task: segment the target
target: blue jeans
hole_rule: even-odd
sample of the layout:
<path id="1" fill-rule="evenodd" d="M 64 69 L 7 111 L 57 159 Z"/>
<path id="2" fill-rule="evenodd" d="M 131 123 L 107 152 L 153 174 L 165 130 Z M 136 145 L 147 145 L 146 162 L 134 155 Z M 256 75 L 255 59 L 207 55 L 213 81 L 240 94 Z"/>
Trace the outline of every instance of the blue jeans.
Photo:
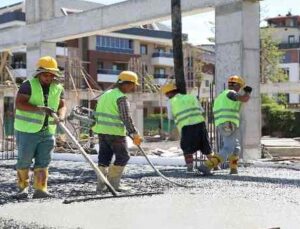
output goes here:
<path id="1" fill-rule="evenodd" d="M 229 123 L 223 123 L 217 127 L 220 134 L 222 138 L 223 144 L 219 152 L 222 157 L 226 160 L 230 154 L 235 154 L 233 155 L 239 156 L 240 152 L 239 133 L 239 129 L 233 124 L 232 124 L 228 126 Z"/>
<path id="2" fill-rule="evenodd" d="M 26 169 L 30 167 L 34 158 L 34 168 L 46 168 L 49 166 L 51 159 L 51 155 L 54 150 L 55 139 L 54 135 L 50 134 L 48 130 L 42 130 L 36 133 L 28 133 L 16 131 L 16 138 L 18 153 L 17 165 L 17 169 Z"/>

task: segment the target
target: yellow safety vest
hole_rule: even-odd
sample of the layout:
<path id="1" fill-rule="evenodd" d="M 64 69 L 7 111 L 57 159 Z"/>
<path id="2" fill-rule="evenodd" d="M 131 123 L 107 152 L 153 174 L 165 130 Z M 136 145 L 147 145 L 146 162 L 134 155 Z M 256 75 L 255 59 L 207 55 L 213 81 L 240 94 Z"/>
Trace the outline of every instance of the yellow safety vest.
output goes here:
<path id="1" fill-rule="evenodd" d="M 109 90 L 102 95 L 98 101 L 96 109 L 96 111 L 94 115 L 96 119 L 96 123 L 93 127 L 92 129 L 95 133 L 100 134 L 104 134 L 120 136 L 126 136 L 126 130 L 123 122 L 120 118 L 120 115 L 118 107 L 117 102 L 118 99 L 125 96 L 125 94 L 121 92 L 118 88 L 113 89 Z"/>
<path id="2" fill-rule="evenodd" d="M 218 95 L 214 102 L 213 109 L 215 124 L 217 126 L 221 125 L 221 124 L 226 122 L 230 122 L 234 123 L 237 127 L 239 127 L 240 119 L 240 114 L 241 102 L 239 101 L 234 101 L 228 98 L 227 95 L 231 90 L 226 89 L 228 90 L 223 91 L 219 96 Z"/>
<path id="3" fill-rule="evenodd" d="M 205 120 L 202 114 L 203 111 L 199 105 L 199 102 L 196 97 L 191 95 L 178 94 L 171 98 L 170 100 L 171 104 L 172 114 L 174 118 L 175 123 L 179 131 L 185 126 L 197 124 L 203 122 Z"/>
<path id="4" fill-rule="evenodd" d="M 38 111 L 25 111 L 16 109 L 14 128 L 18 131 L 29 133 L 35 133 L 40 131 L 43 127 L 46 115 L 44 112 Z M 45 106 L 44 101 L 44 97 L 42 87 L 40 83 L 38 78 L 34 78 L 29 81 L 31 88 L 31 95 L 29 99 L 29 103 L 36 106 Z M 48 102 L 47 100 L 48 107 L 52 108 L 56 113 L 59 106 L 60 101 L 60 97 L 64 87 L 60 84 L 52 83 L 49 89 Z M 51 134 L 56 134 L 56 125 L 52 117 L 48 117 L 48 129 Z"/>

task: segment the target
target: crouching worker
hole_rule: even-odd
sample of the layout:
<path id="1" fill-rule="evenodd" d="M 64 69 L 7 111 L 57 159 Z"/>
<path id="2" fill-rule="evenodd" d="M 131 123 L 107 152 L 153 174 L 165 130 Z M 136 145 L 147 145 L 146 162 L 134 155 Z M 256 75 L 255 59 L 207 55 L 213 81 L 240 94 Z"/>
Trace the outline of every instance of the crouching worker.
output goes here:
<path id="1" fill-rule="evenodd" d="M 136 86 L 139 85 L 137 74 L 130 71 L 122 71 L 119 76 L 115 88 L 107 91 L 102 95 L 100 97 L 98 101 L 95 114 L 96 123 L 93 127 L 93 131 L 99 135 L 99 146 L 98 165 L 100 170 L 107 178 L 110 183 L 115 189 L 117 191 L 126 191 L 127 187 L 120 187 L 120 181 L 125 167 L 130 157 L 129 154 L 126 139 L 126 131 L 133 139 L 133 143 L 136 145 L 141 145 L 142 139 L 134 125 L 129 110 L 129 105 L 126 94 L 135 92 Z M 97 192 L 105 191 L 105 184 L 101 181 L 97 187 Z M 113 164 L 111 164 L 113 155 L 115 156 L 115 160 Z"/>
<path id="2" fill-rule="evenodd" d="M 180 94 L 174 84 L 170 83 L 162 86 L 161 91 L 169 98 L 170 104 L 171 113 L 177 127 L 181 135 L 180 146 L 183 151 L 188 174 L 194 172 L 193 155 L 199 150 L 205 155 L 213 156 L 212 150 L 209 142 L 208 135 L 205 123 L 205 120 L 202 114 L 203 110 L 199 103 L 198 99 L 195 96 L 186 94 Z"/>
<path id="3" fill-rule="evenodd" d="M 34 158 L 34 181 L 33 186 L 34 190 L 33 198 L 45 198 L 53 196 L 47 191 L 48 169 L 51 159 L 51 154 L 54 149 L 55 140 L 54 135 L 56 132 L 56 124 L 51 116 L 52 111 L 57 112 L 60 119 L 64 121 L 66 110 L 63 94 L 63 86 L 56 82 L 56 77 L 60 77 L 61 73 L 58 68 L 56 60 L 49 56 L 46 56 L 39 59 L 37 65 L 38 69 L 32 79 L 26 81 L 21 85 L 16 98 L 16 110 L 14 127 L 16 131 L 17 148 L 18 150 L 17 169 L 18 185 L 20 192 L 15 196 L 18 198 L 28 198 L 29 176 L 29 170 Z"/>
<path id="4" fill-rule="evenodd" d="M 220 163 L 224 161 L 229 161 L 230 174 L 238 174 L 238 164 L 240 149 L 239 138 L 238 138 L 240 119 L 240 111 L 242 103 L 246 103 L 250 99 L 250 95 L 252 91 L 252 87 L 246 86 L 244 80 L 240 77 L 235 75 L 228 78 L 228 89 L 224 90 L 215 100 L 213 107 L 213 111 L 214 115 L 215 123 L 220 134 L 223 142 L 222 148 L 220 150 L 220 154 L 214 159 L 206 162 L 198 169 L 206 175 L 208 175 L 211 173 L 211 169 Z"/>

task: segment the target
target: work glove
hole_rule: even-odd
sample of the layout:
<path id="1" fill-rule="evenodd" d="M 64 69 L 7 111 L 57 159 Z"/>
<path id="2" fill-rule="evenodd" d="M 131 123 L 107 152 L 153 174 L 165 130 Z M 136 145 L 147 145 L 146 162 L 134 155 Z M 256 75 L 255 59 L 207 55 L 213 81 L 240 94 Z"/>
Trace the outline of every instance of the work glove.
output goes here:
<path id="1" fill-rule="evenodd" d="M 246 93 L 251 94 L 252 90 L 252 87 L 248 86 L 245 86 L 243 89 Z"/>
<path id="2" fill-rule="evenodd" d="M 54 114 L 55 112 L 52 108 L 44 106 L 38 106 L 39 111 L 45 112 L 47 116 L 48 115 L 51 116 L 53 112 Z"/>
<path id="3" fill-rule="evenodd" d="M 139 134 L 135 134 L 134 136 L 133 134 L 133 143 L 138 146 L 140 146 L 140 145 L 143 140 L 143 139 Z"/>

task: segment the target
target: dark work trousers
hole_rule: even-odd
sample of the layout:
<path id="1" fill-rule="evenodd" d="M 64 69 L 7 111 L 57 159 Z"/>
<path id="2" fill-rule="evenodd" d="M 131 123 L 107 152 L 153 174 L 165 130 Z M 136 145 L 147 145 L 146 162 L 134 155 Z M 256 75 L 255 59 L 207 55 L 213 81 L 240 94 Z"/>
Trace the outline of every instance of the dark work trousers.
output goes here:
<path id="1" fill-rule="evenodd" d="M 199 150 L 205 155 L 212 153 L 212 150 L 209 141 L 209 139 L 206 127 L 205 122 L 200 122 L 202 123 L 197 123 L 199 124 L 185 126 L 182 128 L 180 145 L 185 155 L 193 154 Z"/>
<path id="2" fill-rule="evenodd" d="M 126 137 L 124 136 L 117 136 L 113 135 L 99 134 L 99 144 L 98 165 L 101 166 L 109 166 L 111 163 L 114 154 L 115 158 L 114 165 L 121 166 L 125 166 L 130 158 L 127 145 Z"/>

